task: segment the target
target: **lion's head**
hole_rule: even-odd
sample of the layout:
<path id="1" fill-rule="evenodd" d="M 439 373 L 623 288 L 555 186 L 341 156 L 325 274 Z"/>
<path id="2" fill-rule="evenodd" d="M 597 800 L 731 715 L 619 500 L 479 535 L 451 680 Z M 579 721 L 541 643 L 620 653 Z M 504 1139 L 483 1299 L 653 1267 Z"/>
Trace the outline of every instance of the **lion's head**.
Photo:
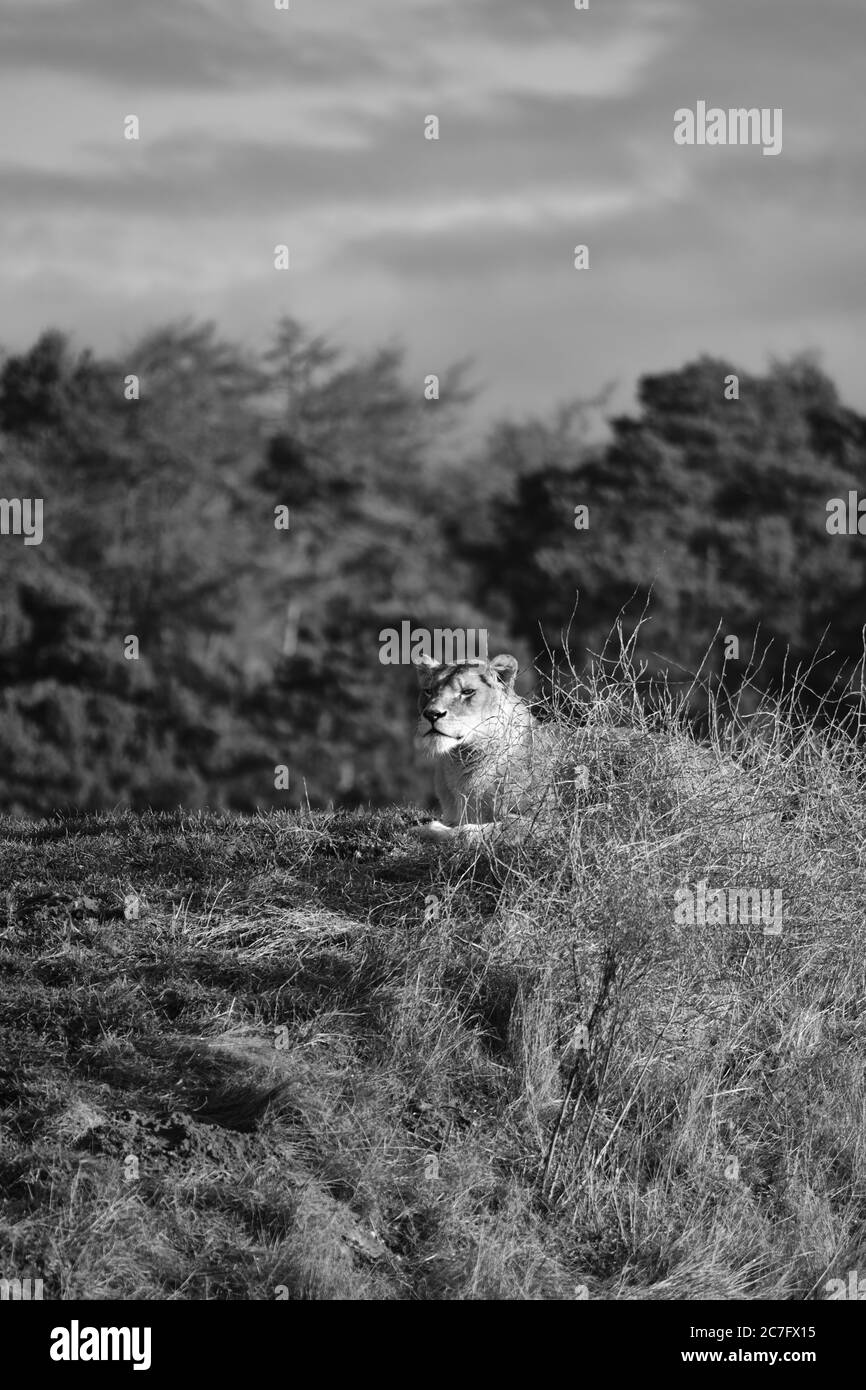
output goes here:
<path id="1" fill-rule="evenodd" d="M 436 758 L 471 749 L 502 748 L 527 727 L 530 717 L 527 707 L 512 689 L 519 665 L 512 655 L 502 655 L 489 660 L 472 660 L 443 665 L 425 654 L 415 660 L 420 685 L 419 718 L 416 742 L 426 756 Z"/>

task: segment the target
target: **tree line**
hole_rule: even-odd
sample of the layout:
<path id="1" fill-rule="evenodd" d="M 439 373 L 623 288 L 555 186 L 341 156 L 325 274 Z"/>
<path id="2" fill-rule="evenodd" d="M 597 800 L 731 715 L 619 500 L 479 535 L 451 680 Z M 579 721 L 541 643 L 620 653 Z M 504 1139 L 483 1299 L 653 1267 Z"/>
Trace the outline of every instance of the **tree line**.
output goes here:
<path id="1" fill-rule="evenodd" d="M 410 758 L 416 682 L 410 668 L 380 661 L 381 631 L 412 628 L 485 631 L 490 651 L 514 650 L 525 667 L 524 688 L 567 654 L 578 670 L 602 648 L 617 618 L 634 638 L 649 697 L 655 678 L 688 680 L 698 667 L 730 699 L 782 688 L 802 663 L 812 663 L 803 698 L 843 705 L 860 691 L 865 540 L 857 530 L 856 489 L 865 481 L 866 419 L 842 404 L 832 382 L 808 355 L 750 376 L 711 356 L 640 381 L 635 412 L 611 419 L 605 439 L 593 438 L 580 401 L 538 418 L 497 421 L 481 444 L 465 443 L 471 396 L 464 363 L 441 378 L 438 400 L 427 400 L 394 348 L 353 357 L 287 318 L 260 352 L 223 340 L 212 325 L 183 323 L 148 333 L 119 359 L 75 349 L 64 334 L 46 331 L 28 351 L 4 355 L 0 372 L 0 496 L 43 501 L 43 537 L 30 545 L 7 524 L 0 535 L 0 809 L 17 814 L 42 815 L 56 808 L 352 805 L 426 798 L 429 778 Z M 854 527 L 827 527 L 830 499 L 843 500 Z M 723 386 L 736 372 L 738 399 Z"/>

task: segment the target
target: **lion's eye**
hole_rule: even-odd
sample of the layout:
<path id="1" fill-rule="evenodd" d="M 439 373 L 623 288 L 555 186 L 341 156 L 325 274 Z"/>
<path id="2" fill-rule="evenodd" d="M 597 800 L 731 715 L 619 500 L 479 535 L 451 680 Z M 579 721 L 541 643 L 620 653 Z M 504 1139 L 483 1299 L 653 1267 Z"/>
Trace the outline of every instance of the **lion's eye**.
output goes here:
<path id="1" fill-rule="evenodd" d="M 467 700 L 471 699 L 474 695 L 474 690 L 462 690 L 462 698 Z"/>

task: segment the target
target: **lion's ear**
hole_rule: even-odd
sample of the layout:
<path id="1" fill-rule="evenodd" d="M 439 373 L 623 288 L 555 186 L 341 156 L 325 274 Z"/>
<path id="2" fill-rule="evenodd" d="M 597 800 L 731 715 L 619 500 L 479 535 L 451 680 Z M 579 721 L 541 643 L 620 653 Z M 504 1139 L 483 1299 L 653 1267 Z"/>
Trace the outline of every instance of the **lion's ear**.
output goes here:
<path id="1" fill-rule="evenodd" d="M 428 682 L 430 672 L 441 667 L 441 663 L 426 653 L 420 653 L 412 659 L 413 663 L 416 668 L 420 687 L 424 687 Z"/>
<path id="2" fill-rule="evenodd" d="M 514 656 L 507 654 L 503 654 L 492 659 L 489 664 L 508 689 L 512 689 L 520 665 Z"/>

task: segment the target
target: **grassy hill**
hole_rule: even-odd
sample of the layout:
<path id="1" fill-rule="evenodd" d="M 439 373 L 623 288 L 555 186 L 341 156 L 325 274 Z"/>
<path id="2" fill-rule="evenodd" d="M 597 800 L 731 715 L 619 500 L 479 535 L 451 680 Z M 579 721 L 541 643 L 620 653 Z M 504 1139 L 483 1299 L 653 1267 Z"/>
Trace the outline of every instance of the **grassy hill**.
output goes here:
<path id="1" fill-rule="evenodd" d="M 319 1299 L 826 1298 L 825 1283 L 865 1264 L 863 993 L 866 815 L 857 755 L 844 738 L 787 730 L 788 737 L 742 752 L 750 789 L 719 821 L 699 799 L 660 786 L 665 764 L 644 744 L 615 766 L 598 753 L 579 816 L 491 859 L 458 850 L 439 855 L 413 841 L 410 813 L 240 817 L 213 814 L 76 817 L 0 824 L 0 1276 L 42 1276 L 47 1297 Z M 782 892 L 782 925 L 683 920 L 714 889 Z"/>

